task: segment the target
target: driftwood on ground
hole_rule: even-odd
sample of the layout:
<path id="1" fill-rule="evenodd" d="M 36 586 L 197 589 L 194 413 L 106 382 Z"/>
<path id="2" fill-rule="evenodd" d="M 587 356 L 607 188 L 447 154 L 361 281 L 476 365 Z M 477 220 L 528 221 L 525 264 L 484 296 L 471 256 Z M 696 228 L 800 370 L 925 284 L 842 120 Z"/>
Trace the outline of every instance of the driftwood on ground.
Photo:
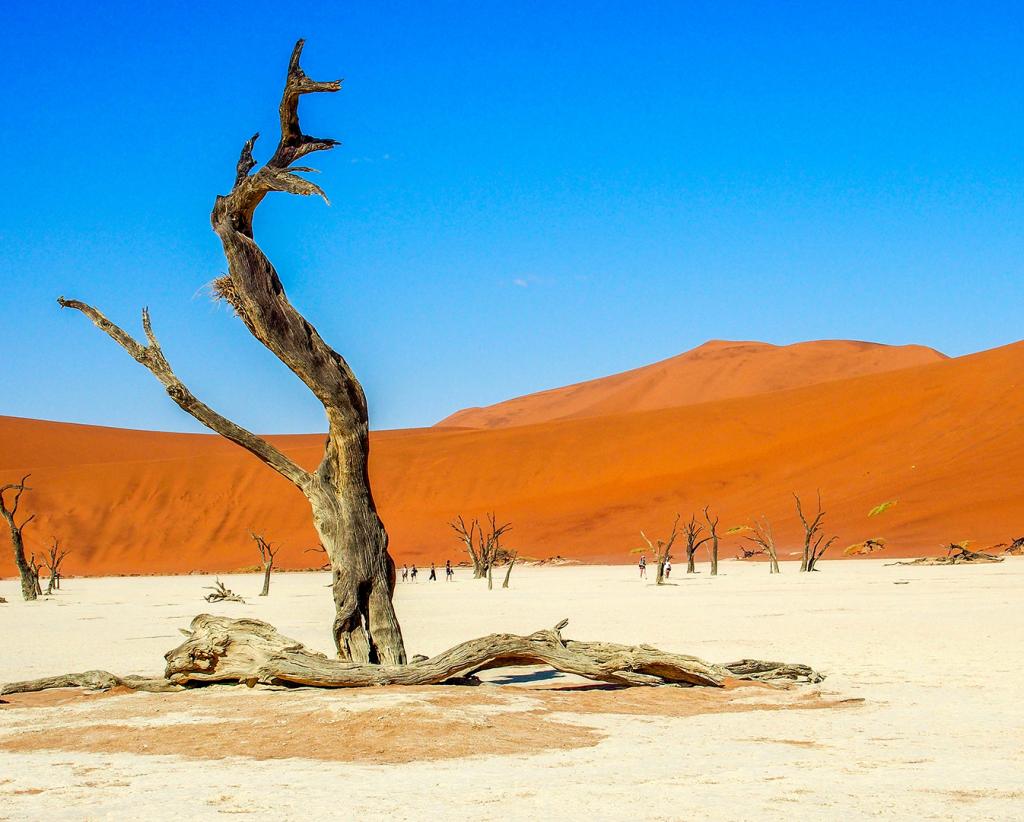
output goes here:
<path id="1" fill-rule="evenodd" d="M 1003 562 L 1005 558 L 982 552 L 974 552 L 961 545 L 954 544 L 947 547 L 947 556 L 924 557 L 913 560 L 892 562 L 886 565 L 925 565 L 932 566 L 943 565 L 976 564 Z"/>
<path id="2" fill-rule="evenodd" d="M 226 587 L 218 578 L 213 586 L 206 586 L 204 590 L 211 590 L 210 594 L 205 595 L 204 599 L 209 603 L 225 601 L 239 602 L 244 603 L 244 598 L 236 594 Z"/>
<path id="3" fill-rule="evenodd" d="M 529 635 L 495 634 L 465 642 L 435 656 L 400 665 L 360 663 L 326 657 L 279 633 L 271 624 L 253 619 L 238 619 L 202 614 L 193 619 L 187 640 L 166 654 L 165 678 L 121 677 L 96 671 L 4 685 L 0 694 L 75 686 L 101 690 L 117 686 L 154 691 L 219 682 L 228 683 L 311 686 L 327 688 L 468 683 L 479 671 L 503 667 L 546 665 L 556 670 L 619 686 L 672 685 L 722 687 L 727 679 L 779 682 L 817 683 L 825 678 L 807 666 L 756 660 L 742 660 L 724 665 L 709 663 L 693 656 L 667 653 L 646 645 L 632 646 L 610 643 L 567 640 L 560 634 L 567 621 Z"/>

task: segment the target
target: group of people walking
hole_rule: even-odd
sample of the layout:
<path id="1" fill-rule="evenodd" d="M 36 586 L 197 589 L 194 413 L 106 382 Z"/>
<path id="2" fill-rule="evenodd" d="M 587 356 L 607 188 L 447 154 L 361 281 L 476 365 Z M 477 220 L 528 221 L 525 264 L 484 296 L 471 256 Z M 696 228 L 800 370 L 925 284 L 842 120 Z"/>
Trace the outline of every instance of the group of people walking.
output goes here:
<path id="1" fill-rule="evenodd" d="M 402 564 L 401 580 L 404 582 L 416 582 L 419 570 L 415 564 L 410 565 Z M 450 560 L 446 560 L 445 567 L 446 581 L 452 581 L 454 577 L 454 571 Z M 437 570 L 433 561 L 430 566 L 428 581 L 437 581 Z"/>

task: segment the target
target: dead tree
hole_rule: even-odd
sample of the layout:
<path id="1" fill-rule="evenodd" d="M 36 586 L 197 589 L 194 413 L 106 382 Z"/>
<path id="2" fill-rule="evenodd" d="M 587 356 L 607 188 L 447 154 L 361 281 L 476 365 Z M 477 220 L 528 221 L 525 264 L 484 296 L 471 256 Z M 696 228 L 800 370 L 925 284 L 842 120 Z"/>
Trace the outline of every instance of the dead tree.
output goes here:
<path id="1" fill-rule="evenodd" d="M 813 518 L 808 520 L 803 511 L 800 498 L 797 494 L 793 494 L 796 504 L 797 512 L 804 529 L 804 542 L 800 572 L 810 572 L 816 570 L 816 563 L 838 537 L 832 536 L 826 540 L 822 532 L 825 513 L 821 506 L 820 489 L 817 493 L 817 511 Z"/>
<path id="2" fill-rule="evenodd" d="M 685 527 L 687 564 L 687 574 L 696 573 L 695 564 L 695 554 L 700 547 L 712 538 L 709 536 L 700 538 L 705 528 L 698 523 L 695 515 L 693 515 Z"/>
<path id="3" fill-rule="evenodd" d="M 474 579 L 484 578 L 488 579 L 488 589 L 493 588 L 492 570 L 493 566 L 509 559 L 512 553 L 501 547 L 501 537 L 512 528 L 511 522 L 498 526 L 495 513 L 491 512 L 487 515 L 488 531 L 475 517 L 467 527 L 465 520 L 461 515 L 449 524 L 466 548 L 474 567 Z"/>
<path id="4" fill-rule="evenodd" d="M 679 514 L 677 514 L 667 540 L 658 539 L 653 542 L 647 537 L 644 531 L 639 532 L 655 558 L 656 566 L 656 585 L 663 585 L 665 566 L 671 560 L 671 551 L 678 534 Z M 639 551 L 644 549 L 635 549 Z"/>
<path id="5" fill-rule="evenodd" d="M 475 539 L 476 532 L 479 527 L 479 521 L 475 519 L 467 526 L 462 515 L 450 522 L 449 526 L 455 531 L 460 541 L 464 544 L 472 562 L 474 574 L 474 579 L 483 578 L 485 571 L 485 567 L 476 548 Z"/>
<path id="6" fill-rule="evenodd" d="M 769 558 L 770 574 L 776 574 L 780 573 L 774 536 L 770 522 L 765 515 L 759 519 L 755 519 L 752 524 L 732 529 L 727 533 L 734 533 L 749 531 L 750 535 L 746 535 L 742 538 L 751 543 L 751 548 L 740 547 L 743 560 L 758 555 L 763 555 Z"/>
<path id="7" fill-rule="evenodd" d="M 33 584 L 35 592 L 37 597 L 43 595 L 43 590 L 40 582 L 41 570 L 43 566 L 43 559 L 37 559 L 34 551 L 30 554 L 29 564 L 32 572 Z"/>
<path id="8" fill-rule="evenodd" d="M 44 563 L 50 574 L 47 588 L 45 593 L 48 595 L 52 594 L 54 590 L 59 590 L 61 577 L 60 567 L 66 557 L 71 552 L 66 549 L 60 549 L 58 539 L 54 537 L 46 558 L 44 558 Z"/>
<path id="9" fill-rule="evenodd" d="M 502 584 L 502 588 L 509 589 L 510 578 L 512 570 L 518 556 L 517 552 L 513 552 L 512 551 L 507 563 L 505 576 Z"/>
<path id="10" fill-rule="evenodd" d="M 225 601 L 239 602 L 244 603 L 244 598 L 228 589 L 217 577 L 213 586 L 207 586 L 203 589 L 213 592 L 204 596 L 204 600 L 211 603 Z"/>
<path id="11" fill-rule="evenodd" d="M 566 622 L 528 636 L 495 634 L 465 642 L 429 659 L 418 657 L 408 662 L 392 599 L 396 570 L 387 549 L 387 535 L 376 512 L 368 477 L 368 422 L 364 391 L 344 360 L 289 303 L 278 275 L 253 238 L 253 214 L 269 191 L 323 195 L 318 187 L 294 173 L 307 170 L 291 164 L 310 152 L 332 148 L 336 141 L 303 135 L 298 123 L 298 101 L 304 93 L 338 91 L 341 82 L 318 83 L 308 79 L 300 67 L 301 39 L 292 54 L 280 112 L 281 137 L 274 155 L 254 173 L 253 136 L 243 147 L 232 191 L 216 200 L 211 219 L 228 261 L 228 274 L 214 282 L 215 293 L 229 302 L 248 329 L 305 383 L 326 409 L 328 428 L 324 456 L 317 469 L 309 473 L 271 444 L 220 415 L 196 398 L 173 372 L 153 332 L 148 311 L 143 311 L 144 346 L 88 304 L 60 298 L 60 305 L 82 312 L 158 379 L 176 404 L 208 427 L 247 450 L 295 484 L 309 500 L 315 526 L 331 560 L 336 615 L 333 633 L 340 660 L 313 653 L 261 621 L 200 615 L 193 620 L 188 640 L 165 655 L 164 678 L 118 677 L 100 670 L 3 685 L 0 694 L 73 686 L 95 688 L 125 687 L 156 691 L 217 681 L 346 687 L 431 684 L 463 679 L 487 668 L 541 664 L 603 682 L 626 686 L 673 684 L 723 686 L 727 677 L 765 681 L 819 682 L 823 677 L 807 667 L 752 659 L 717 666 L 687 655 L 665 653 L 651 647 L 565 640 L 560 633 Z M 237 598 L 218 581 L 211 599 Z"/>
<path id="12" fill-rule="evenodd" d="M 711 564 L 710 575 L 718 575 L 719 544 L 719 538 L 717 530 L 719 519 L 717 515 L 712 519 L 709 512 L 709 506 L 704 507 L 704 516 L 709 531 L 710 547 L 710 562 Z"/>
<path id="13" fill-rule="evenodd" d="M 407 656 L 393 604 L 395 565 L 388 551 L 388 537 L 376 508 L 368 477 L 369 431 L 367 405 L 362 387 L 344 358 L 331 348 L 289 301 L 275 268 L 253 239 L 253 215 L 267 194 L 276 192 L 326 197 L 320 187 L 297 174 L 312 170 L 293 163 L 314 152 L 333 148 L 338 141 L 304 135 L 299 123 L 298 104 L 304 94 L 339 91 L 342 81 L 318 82 L 308 78 L 299 64 L 304 41 L 299 40 L 292 53 L 280 106 L 280 138 L 271 158 L 259 169 L 252 153 L 258 133 L 244 143 L 230 193 L 216 197 L 210 221 L 222 244 L 229 272 L 212 283 L 214 294 L 228 303 L 250 332 L 307 386 L 325 408 L 328 426 L 324 455 L 317 469 L 308 472 L 266 440 L 228 420 L 199 400 L 174 373 L 153 331 L 148 310 L 141 312 L 146 344 L 142 344 L 87 303 L 60 297 L 59 305 L 81 311 L 160 381 L 173 401 L 201 423 L 244 448 L 293 483 L 307 497 L 316 530 L 332 561 L 335 610 L 333 633 L 339 657 L 348 661 L 402 664 Z"/>
<path id="14" fill-rule="evenodd" d="M 281 547 L 274 548 L 272 543 L 266 541 L 263 536 L 255 533 L 251 533 L 252 539 L 256 542 L 262 563 L 264 574 L 263 586 L 259 596 L 268 596 L 269 592 L 271 574 L 275 558 Z"/>
<path id="15" fill-rule="evenodd" d="M 23 536 L 23 529 L 35 518 L 35 513 L 22 520 L 20 526 L 16 521 L 16 517 L 23 493 L 31 489 L 25 484 L 30 475 L 26 474 L 19 482 L 6 484 L 0 487 L 0 512 L 8 524 L 15 564 L 19 572 L 23 598 L 27 601 L 36 599 L 38 595 L 38 581 L 26 557 Z"/>

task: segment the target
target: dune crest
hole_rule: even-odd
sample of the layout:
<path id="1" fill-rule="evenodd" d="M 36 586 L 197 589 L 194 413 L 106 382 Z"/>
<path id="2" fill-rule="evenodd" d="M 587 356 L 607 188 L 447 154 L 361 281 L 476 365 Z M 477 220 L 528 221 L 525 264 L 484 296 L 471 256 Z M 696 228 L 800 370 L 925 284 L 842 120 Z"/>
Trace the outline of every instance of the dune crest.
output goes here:
<path id="1" fill-rule="evenodd" d="M 460 410 L 436 424 L 440 427 L 494 428 L 673 407 L 743 397 L 875 373 L 880 373 L 945 360 L 946 356 L 933 349 L 917 345 L 893 346 L 851 340 L 824 340 L 779 346 L 761 342 L 711 340 L 689 351 L 656 363 L 610 376 L 515 398 L 489 406 Z"/>

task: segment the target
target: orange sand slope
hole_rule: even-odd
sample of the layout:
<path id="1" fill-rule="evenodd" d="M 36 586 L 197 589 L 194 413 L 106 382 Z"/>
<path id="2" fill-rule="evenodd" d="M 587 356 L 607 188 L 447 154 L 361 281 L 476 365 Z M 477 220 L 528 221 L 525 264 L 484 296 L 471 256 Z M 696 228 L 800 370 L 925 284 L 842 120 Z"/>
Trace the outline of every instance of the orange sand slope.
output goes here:
<path id="1" fill-rule="evenodd" d="M 837 340 L 819 341 L 780 346 L 757 342 L 735 342 L 714 340 L 675 357 L 615 375 L 517 398 L 482 408 L 461 409 L 437 425 L 491 428 L 682 406 L 779 391 L 872 373 L 878 373 L 945 360 L 946 356 L 926 346 L 889 346 L 868 342 Z"/>
<path id="2" fill-rule="evenodd" d="M 936 552 L 941 542 L 969 538 L 982 547 L 1024 533 L 1024 390 L 1024 342 L 957 359 L 941 359 L 901 369 L 704 403 L 494 429 L 440 428 L 381 432 L 373 434 L 372 480 L 398 562 L 462 558 L 446 521 L 458 513 L 476 517 L 493 508 L 515 524 L 507 542 L 528 557 L 560 555 L 591 561 L 630 561 L 642 527 L 650 536 L 667 530 L 677 510 L 686 515 L 709 503 L 720 513 L 723 529 L 766 513 L 775 525 L 782 559 L 799 547 L 790 491 L 809 497 L 820 487 L 828 510 L 828 526 L 841 537 L 834 551 L 868 537 L 887 537 L 892 557 Z M 309 567 L 316 559 L 302 550 L 316 543 L 304 499 L 289 484 L 241 450 L 215 436 L 150 433 L 0 417 L 0 478 L 34 473 L 24 507 L 39 514 L 25 532 L 30 549 L 39 551 L 53 534 L 74 551 L 65 563 L 69 574 L 158 573 L 237 569 L 254 565 L 257 557 L 247 533 L 255 529 L 286 545 L 279 558 L 284 567 Z M 322 448 L 321 434 L 272 438 L 303 465 L 315 466 Z M 871 507 L 894 498 L 898 503 L 881 516 L 867 518 Z M 14 573 L 7 551 L 0 554 L 0 573 Z M 723 540 L 723 554 L 732 555 L 737 537 Z"/>

